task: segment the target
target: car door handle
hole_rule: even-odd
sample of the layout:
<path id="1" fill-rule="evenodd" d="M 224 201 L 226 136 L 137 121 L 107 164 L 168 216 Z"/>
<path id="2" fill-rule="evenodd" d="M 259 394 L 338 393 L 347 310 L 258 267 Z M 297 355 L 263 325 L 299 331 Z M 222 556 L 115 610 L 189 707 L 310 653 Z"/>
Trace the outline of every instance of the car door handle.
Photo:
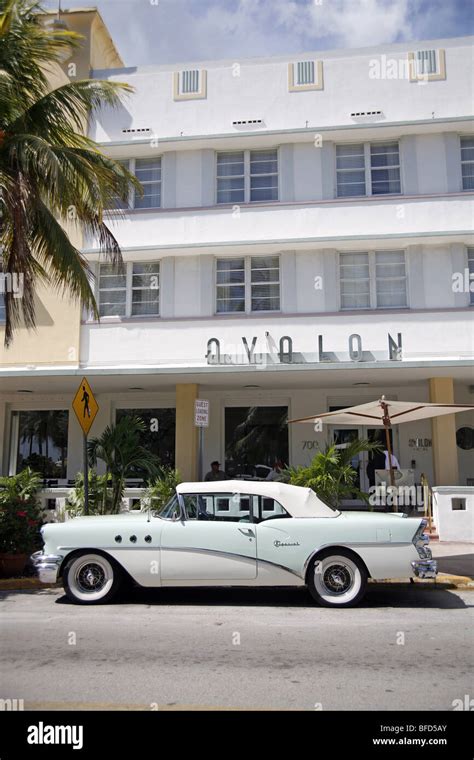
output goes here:
<path id="1" fill-rule="evenodd" d="M 252 529 L 247 529 L 239 528 L 239 531 L 244 535 L 248 537 L 255 537 L 255 535 Z"/>

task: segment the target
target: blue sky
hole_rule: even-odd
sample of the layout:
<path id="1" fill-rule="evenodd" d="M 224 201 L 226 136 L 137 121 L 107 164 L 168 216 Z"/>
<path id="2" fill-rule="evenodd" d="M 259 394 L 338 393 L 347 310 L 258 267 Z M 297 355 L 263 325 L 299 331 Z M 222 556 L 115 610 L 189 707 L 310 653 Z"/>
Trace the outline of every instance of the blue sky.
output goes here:
<path id="1" fill-rule="evenodd" d="M 126 65 L 143 65 L 223 58 L 236 59 L 326 49 L 358 47 L 412 40 L 466 35 L 474 32 L 474 3 L 470 0 L 97 0 L 89 5 L 98 7 Z M 62 0 L 62 8 L 88 7 L 88 0 Z M 43 0 L 46 8 L 57 8 L 58 0 Z"/>

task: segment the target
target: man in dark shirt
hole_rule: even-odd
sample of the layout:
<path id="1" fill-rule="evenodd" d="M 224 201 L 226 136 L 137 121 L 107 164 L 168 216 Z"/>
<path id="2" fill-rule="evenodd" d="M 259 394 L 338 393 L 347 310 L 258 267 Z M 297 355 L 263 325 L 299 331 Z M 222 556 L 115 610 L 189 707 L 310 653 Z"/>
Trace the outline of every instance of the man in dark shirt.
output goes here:
<path id="1" fill-rule="evenodd" d="M 228 478 L 224 471 L 220 470 L 220 463 L 216 460 L 211 463 L 211 470 L 205 475 L 204 480 L 206 482 L 220 481 L 227 480 Z"/>

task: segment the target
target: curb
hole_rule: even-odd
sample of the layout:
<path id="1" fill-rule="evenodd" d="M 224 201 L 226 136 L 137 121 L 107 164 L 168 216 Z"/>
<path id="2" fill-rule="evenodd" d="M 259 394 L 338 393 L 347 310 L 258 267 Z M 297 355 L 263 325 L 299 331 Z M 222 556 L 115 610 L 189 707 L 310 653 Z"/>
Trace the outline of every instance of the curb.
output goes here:
<path id="1" fill-rule="evenodd" d="M 378 585 L 391 584 L 395 584 L 409 586 L 417 584 L 427 586 L 433 588 L 459 588 L 465 590 L 474 590 L 474 581 L 471 577 L 440 573 L 438 573 L 436 580 L 432 579 L 427 579 L 413 578 L 414 583 L 411 583 L 410 579 L 405 578 L 387 579 L 369 579 L 369 583 Z M 40 590 L 56 588 L 60 588 L 60 584 L 49 584 L 41 583 L 36 577 L 26 578 L 0 579 L 0 591 L 33 590 Z"/>

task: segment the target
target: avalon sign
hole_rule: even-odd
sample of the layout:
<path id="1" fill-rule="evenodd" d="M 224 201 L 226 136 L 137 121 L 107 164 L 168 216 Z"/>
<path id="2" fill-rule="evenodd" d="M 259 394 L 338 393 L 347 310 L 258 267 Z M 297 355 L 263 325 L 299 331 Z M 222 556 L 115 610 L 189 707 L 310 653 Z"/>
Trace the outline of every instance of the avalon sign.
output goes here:
<path id="1" fill-rule="evenodd" d="M 335 363 L 348 360 L 354 362 L 373 361 L 384 357 L 377 357 L 370 351 L 364 350 L 361 335 L 354 333 L 348 337 L 347 351 L 341 358 L 341 352 L 329 351 L 324 345 L 323 335 L 318 335 L 318 352 L 308 354 L 294 351 L 292 337 L 287 335 L 281 337 L 277 346 L 271 337 L 266 333 L 267 352 L 257 352 L 257 345 L 258 337 L 254 336 L 250 344 L 245 336 L 241 338 L 242 346 L 226 346 L 221 351 L 221 342 L 216 338 L 210 338 L 207 343 L 206 361 L 209 365 L 240 365 L 245 364 L 266 365 L 270 363 L 291 364 L 302 364 L 318 362 Z M 388 333 L 387 359 L 391 361 L 402 361 L 402 333 L 397 333 L 397 341 Z"/>

